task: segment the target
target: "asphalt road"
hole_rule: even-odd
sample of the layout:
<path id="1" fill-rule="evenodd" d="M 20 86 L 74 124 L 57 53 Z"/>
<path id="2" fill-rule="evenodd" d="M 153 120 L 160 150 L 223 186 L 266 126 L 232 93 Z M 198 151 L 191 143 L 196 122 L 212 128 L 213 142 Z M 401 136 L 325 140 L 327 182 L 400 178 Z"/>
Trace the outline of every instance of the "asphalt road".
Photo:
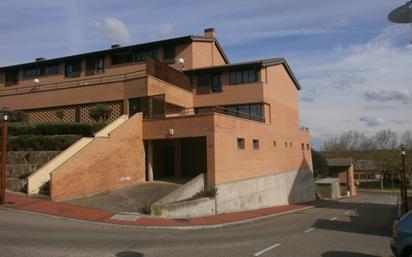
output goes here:
<path id="1" fill-rule="evenodd" d="M 364 193 L 359 197 L 345 200 L 335 204 L 270 218 L 252 223 L 223 228 L 198 231 L 145 229 L 76 221 L 25 213 L 13 210 L 0 209 L 0 257 L 61 257 L 65 256 L 110 257 L 189 256 L 226 257 L 249 256 L 285 256 L 308 257 L 314 256 L 331 257 L 364 257 L 391 256 L 389 246 L 391 227 L 395 214 L 396 194 Z"/>

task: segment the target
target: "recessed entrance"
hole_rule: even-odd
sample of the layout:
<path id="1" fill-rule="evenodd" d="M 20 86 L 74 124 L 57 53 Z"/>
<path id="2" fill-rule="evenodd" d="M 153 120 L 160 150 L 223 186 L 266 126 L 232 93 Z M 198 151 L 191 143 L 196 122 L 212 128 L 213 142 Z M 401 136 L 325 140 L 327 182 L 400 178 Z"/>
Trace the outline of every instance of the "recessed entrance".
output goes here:
<path id="1" fill-rule="evenodd" d="M 153 179 L 158 180 L 171 181 L 179 183 L 184 183 L 196 176 L 202 173 L 207 173 L 207 158 L 206 137 L 197 137 L 195 138 L 167 139 L 161 140 L 152 140 L 144 142 L 146 146 L 147 166 L 147 175 L 148 181 L 151 176 L 150 169 L 152 169 Z"/>

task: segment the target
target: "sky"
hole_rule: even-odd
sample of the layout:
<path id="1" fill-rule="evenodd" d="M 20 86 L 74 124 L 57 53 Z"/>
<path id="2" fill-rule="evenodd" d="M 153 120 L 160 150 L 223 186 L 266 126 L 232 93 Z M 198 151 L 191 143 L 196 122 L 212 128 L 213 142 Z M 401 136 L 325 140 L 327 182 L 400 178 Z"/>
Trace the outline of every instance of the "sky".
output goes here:
<path id="1" fill-rule="evenodd" d="M 214 27 L 219 41 L 231 62 L 236 62 L 264 58 L 285 57 L 302 87 L 300 94 L 300 121 L 303 126 L 310 128 L 313 146 L 317 148 L 326 139 L 352 129 L 371 135 L 382 129 L 390 129 L 398 133 L 412 129 L 412 29 L 410 24 L 393 24 L 386 19 L 392 9 L 404 4 L 407 0 L 304 0 L 261 0 L 249 1 L 237 0 L 203 1 L 193 0 L 189 1 L 93 0 L 0 0 L 0 66 L 4 66 L 32 61 L 37 57 L 51 58 L 105 49 L 116 43 L 123 45 L 134 44 L 193 34 L 202 36 L 204 28 Z"/>

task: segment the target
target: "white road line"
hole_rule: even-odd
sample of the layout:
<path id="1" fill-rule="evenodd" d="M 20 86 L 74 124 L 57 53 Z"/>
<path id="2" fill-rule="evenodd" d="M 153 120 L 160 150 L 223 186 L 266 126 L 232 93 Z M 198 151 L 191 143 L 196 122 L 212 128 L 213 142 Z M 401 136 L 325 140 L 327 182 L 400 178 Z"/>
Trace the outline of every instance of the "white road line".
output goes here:
<path id="1" fill-rule="evenodd" d="M 312 231 L 316 229 L 313 227 L 310 228 L 306 230 L 305 229 L 305 233 L 311 232 Z"/>
<path id="2" fill-rule="evenodd" d="M 348 211 L 344 213 L 346 214 L 344 215 L 349 215 L 351 213 Z"/>
<path id="3" fill-rule="evenodd" d="M 333 217 L 329 220 L 332 221 L 333 221 L 337 219 L 337 217 Z"/>
<path id="4" fill-rule="evenodd" d="M 255 256 L 259 256 L 266 252 L 271 250 L 275 248 L 281 246 L 279 245 L 281 244 L 277 243 L 273 245 L 258 252 L 253 255 Z"/>

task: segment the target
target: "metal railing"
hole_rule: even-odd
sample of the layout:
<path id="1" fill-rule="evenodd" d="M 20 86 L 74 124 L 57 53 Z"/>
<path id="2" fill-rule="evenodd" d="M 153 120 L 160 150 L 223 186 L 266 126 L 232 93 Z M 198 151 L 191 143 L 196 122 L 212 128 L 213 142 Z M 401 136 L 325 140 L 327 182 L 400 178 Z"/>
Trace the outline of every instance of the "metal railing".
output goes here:
<path id="1" fill-rule="evenodd" d="M 218 113 L 224 114 L 236 117 L 252 120 L 260 122 L 265 122 L 264 117 L 258 116 L 243 112 L 237 111 L 223 107 L 217 106 L 212 106 L 210 107 L 204 107 L 196 109 L 192 108 L 174 109 L 167 109 L 164 114 L 154 113 L 145 113 L 144 116 L 146 118 L 165 118 L 176 117 L 189 116 L 205 114 Z"/>
<path id="2" fill-rule="evenodd" d="M 146 75 L 146 70 L 140 70 L 136 71 L 127 73 L 91 78 L 72 80 L 60 82 L 41 84 L 30 86 L 10 88 L 0 90 L 0 96 L 5 96 L 10 95 L 21 94 L 45 91 L 70 88 L 91 86 L 100 85 L 104 85 L 110 83 L 118 82 L 141 77 Z"/>

